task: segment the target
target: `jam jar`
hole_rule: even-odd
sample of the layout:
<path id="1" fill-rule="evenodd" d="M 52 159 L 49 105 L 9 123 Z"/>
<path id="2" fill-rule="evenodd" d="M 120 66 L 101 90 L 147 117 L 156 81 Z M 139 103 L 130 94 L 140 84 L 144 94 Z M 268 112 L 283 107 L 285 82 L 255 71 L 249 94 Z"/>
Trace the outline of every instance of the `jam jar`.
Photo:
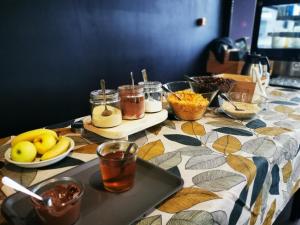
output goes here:
<path id="1" fill-rule="evenodd" d="M 120 95 L 120 99 L 122 114 L 123 119 L 131 120 L 135 119 L 139 119 L 145 116 L 145 108 L 144 93 L 143 86 L 141 85 L 124 85 L 118 87 L 119 95 Z"/>
<path id="2" fill-rule="evenodd" d="M 114 127 L 120 125 L 122 121 L 122 115 L 120 107 L 120 100 L 118 92 L 115 90 L 110 89 L 106 89 L 105 92 L 106 97 L 106 101 L 105 101 L 103 93 L 101 90 L 95 90 L 90 93 L 91 115 L 91 120 L 93 125 L 97 127 L 104 128 Z M 110 111 L 109 112 L 103 113 L 106 109 Z"/>
<path id="3" fill-rule="evenodd" d="M 143 85 L 144 86 L 145 98 L 145 112 L 150 113 L 158 112 L 162 110 L 162 86 L 161 82 L 155 81 L 146 81 L 144 82 L 139 82 L 139 85 Z"/>

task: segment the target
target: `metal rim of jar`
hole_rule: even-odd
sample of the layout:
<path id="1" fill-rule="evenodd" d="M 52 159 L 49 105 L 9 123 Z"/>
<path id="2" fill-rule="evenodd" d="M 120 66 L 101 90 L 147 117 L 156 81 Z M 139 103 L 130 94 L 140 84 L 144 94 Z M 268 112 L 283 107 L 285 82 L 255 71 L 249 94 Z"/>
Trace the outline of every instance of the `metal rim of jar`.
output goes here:
<path id="1" fill-rule="evenodd" d="M 162 83 L 158 81 L 148 81 L 144 82 L 139 82 L 139 85 L 143 85 L 144 87 L 144 92 L 147 93 L 162 92 Z"/>
<path id="2" fill-rule="evenodd" d="M 119 95 L 122 96 L 134 96 L 138 97 L 144 95 L 144 86 L 140 85 L 123 85 L 118 87 Z"/>
<path id="3" fill-rule="evenodd" d="M 116 90 L 112 89 L 107 89 L 105 90 L 106 98 L 106 102 L 107 104 L 114 103 L 120 101 L 119 94 Z M 95 104 L 100 104 L 104 103 L 104 97 L 102 93 L 102 90 L 95 90 L 90 93 L 90 103 Z"/>

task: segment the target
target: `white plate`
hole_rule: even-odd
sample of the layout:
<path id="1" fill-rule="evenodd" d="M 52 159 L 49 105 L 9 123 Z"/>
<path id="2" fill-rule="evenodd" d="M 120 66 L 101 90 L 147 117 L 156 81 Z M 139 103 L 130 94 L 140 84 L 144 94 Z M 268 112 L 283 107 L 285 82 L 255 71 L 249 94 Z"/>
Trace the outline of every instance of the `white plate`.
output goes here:
<path id="1" fill-rule="evenodd" d="M 42 161 L 38 161 L 41 159 L 37 158 L 34 162 L 18 162 L 11 160 L 11 156 L 10 158 L 11 152 L 11 148 L 7 149 L 4 156 L 5 156 L 5 160 L 17 166 L 25 168 L 38 168 L 43 167 L 54 164 L 55 163 L 65 158 L 74 148 L 75 144 L 72 138 L 67 137 L 70 141 L 70 145 L 67 151 L 64 153 L 54 158 L 48 160 Z"/>

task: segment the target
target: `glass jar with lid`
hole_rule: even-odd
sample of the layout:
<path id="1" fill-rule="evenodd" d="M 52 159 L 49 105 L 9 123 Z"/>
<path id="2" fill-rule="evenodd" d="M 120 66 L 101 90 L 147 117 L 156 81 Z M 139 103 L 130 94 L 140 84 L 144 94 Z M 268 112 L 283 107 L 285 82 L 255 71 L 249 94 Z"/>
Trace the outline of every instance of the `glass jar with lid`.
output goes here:
<path id="1" fill-rule="evenodd" d="M 162 88 L 162 86 L 161 82 L 157 81 L 146 81 L 144 82 L 139 82 L 139 85 L 143 85 L 144 86 L 145 98 L 145 112 L 150 113 L 158 112 L 162 110 L 162 96 L 163 92 L 161 86 Z"/>
<path id="2" fill-rule="evenodd" d="M 120 107 L 120 100 L 118 92 L 116 90 L 108 89 L 106 91 L 105 89 L 106 99 L 106 107 L 105 106 L 104 96 L 102 91 L 100 90 L 95 90 L 90 93 L 91 115 L 91 119 L 92 123 L 94 126 L 103 128 L 114 127 L 120 125 L 122 121 L 122 115 Z M 109 112 L 103 113 L 106 109 L 110 111 Z"/>
<path id="3" fill-rule="evenodd" d="M 128 120 L 139 119 L 145 116 L 145 108 L 144 93 L 143 86 L 141 85 L 123 85 L 118 87 L 119 95 L 120 95 L 120 99 L 122 114 L 122 118 Z"/>

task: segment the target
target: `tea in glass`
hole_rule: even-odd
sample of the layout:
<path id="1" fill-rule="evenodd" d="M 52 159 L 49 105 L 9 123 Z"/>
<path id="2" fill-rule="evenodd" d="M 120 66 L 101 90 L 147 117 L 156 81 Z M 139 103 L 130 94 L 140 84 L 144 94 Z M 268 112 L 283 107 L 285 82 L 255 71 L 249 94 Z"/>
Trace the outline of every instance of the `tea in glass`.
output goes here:
<path id="1" fill-rule="evenodd" d="M 134 185 L 134 181 L 136 169 L 136 152 L 138 147 L 135 143 L 124 141 L 111 141 L 101 144 L 97 149 L 97 153 L 99 157 L 99 167 L 103 184 L 105 189 L 112 192 L 122 192 L 130 189 Z M 126 153 L 128 147 L 131 149 Z"/>

